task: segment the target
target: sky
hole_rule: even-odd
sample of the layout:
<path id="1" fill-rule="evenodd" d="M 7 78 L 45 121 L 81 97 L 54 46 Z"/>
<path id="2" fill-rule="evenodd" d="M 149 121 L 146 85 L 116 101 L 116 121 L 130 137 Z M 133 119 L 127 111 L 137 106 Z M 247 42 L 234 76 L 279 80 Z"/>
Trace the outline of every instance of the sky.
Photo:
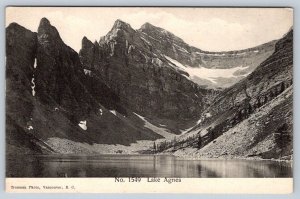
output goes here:
<path id="1" fill-rule="evenodd" d="M 148 22 L 154 25 L 165 29 L 180 37 L 187 43 L 203 50 L 212 51 L 225 51 L 245 49 L 259 45 L 275 39 L 281 38 L 293 25 L 293 10 L 289 8 L 158 8 L 160 7 L 153 8 L 127 7 L 122 8 L 96 7 L 8 7 L 6 10 L 6 26 L 13 22 L 17 23 L 34 32 L 37 31 L 40 19 L 45 17 L 49 20 L 51 24 L 57 28 L 64 42 L 78 52 L 81 47 L 81 40 L 85 36 L 92 41 L 99 41 L 100 37 L 106 35 L 113 25 L 116 20 L 119 19 L 130 24 L 135 29 L 139 29 L 144 23 Z"/>

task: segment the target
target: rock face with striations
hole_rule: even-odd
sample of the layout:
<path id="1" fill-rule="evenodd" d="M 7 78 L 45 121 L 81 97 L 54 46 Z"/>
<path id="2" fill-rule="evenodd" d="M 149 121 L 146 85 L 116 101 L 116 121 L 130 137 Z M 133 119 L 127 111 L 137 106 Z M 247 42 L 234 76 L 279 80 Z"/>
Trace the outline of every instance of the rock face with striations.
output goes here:
<path id="1" fill-rule="evenodd" d="M 59 150 L 59 143 L 51 142 L 51 147 L 49 140 L 63 139 L 75 142 L 92 144 L 96 143 L 119 144 L 128 145 L 136 140 L 145 139 L 153 140 L 162 137 L 151 130 L 144 127 L 144 122 L 121 104 L 119 96 L 107 86 L 101 77 L 95 77 L 91 70 L 83 67 L 77 53 L 63 42 L 58 32 L 44 17 L 40 22 L 38 32 L 34 33 L 15 23 L 10 24 L 6 29 L 6 74 L 6 82 L 7 86 L 6 93 L 6 124 L 8 152 L 22 151 L 28 153 L 53 152 L 54 148 Z"/>
<path id="2" fill-rule="evenodd" d="M 198 156 L 213 157 L 227 156 L 238 157 L 248 157 L 271 158 L 290 159 L 292 154 L 293 121 L 292 116 L 293 108 L 292 104 L 293 88 L 293 30 L 290 30 L 285 36 L 276 43 L 274 53 L 256 68 L 256 70 L 242 81 L 225 90 L 217 96 L 209 108 L 203 113 L 199 122 L 188 134 L 198 137 L 200 133 L 202 137 L 202 148 L 197 152 Z M 196 139 L 187 139 L 188 142 L 196 144 Z"/>
<path id="3" fill-rule="evenodd" d="M 68 114 L 78 116 L 78 118 L 73 118 L 77 121 L 85 114 L 95 106 L 95 103 L 88 92 L 83 83 L 84 79 L 84 75 L 78 55 L 75 51 L 66 45 L 64 43 L 61 39 L 58 32 L 55 27 L 53 27 L 47 19 L 43 18 L 40 23 L 37 35 L 38 42 L 37 51 L 37 67 L 34 73 L 36 78 L 36 88 L 35 86 L 36 93 L 36 97 L 40 99 L 44 103 L 46 103 L 51 106 L 60 106 L 69 111 Z"/>
<path id="4" fill-rule="evenodd" d="M 249 106 L 250 109 L 254 109 L 259 107 L 266 103 L 274 98 L 286 89 L 292 85 L 293 81 L 292 71 L 293 63 L 293 43 L 292 45 L 293 37 L 293 33 L 291 29 L 281 40 L 279 40 L 276 44 L 274 53 L 267 59 L 261 64 L 260 64 L 254 72 L 248 76 L 245 80 L 238 83 L 232 87 L 228 89 L 224 90 L 224 92 L 216 98 L 210 109 L 213 114 L 218 116 L 220 112 L 227 111 L 233 107 L 240 107 L 240 109 L 244 109 L 244 112 L 247 112 L 246 108 Z"/>
<path id="5" fill-rule="evenodd" d="M 34 108 L 31 84 L 37 44 L 37 39 L 36 34 L 15 23 L 11 23 L 6 29 L 6 147 L 17 152 L 28 153 L 33 151 L 36 152 L 42 152 L 41 148 L 37 146 L 32 136 L 26 132 L 26 129 Z M 6 151 L 10 154 L 10 150 Z"/>
<path id="6" fill-rule="evenodd" d="M 168 122 L 177 121 L 173 124 L 178 124 L 175 129 L 184 129 L 187 120 L 195 120 L 204 108 L 208 106 L 216 91 L 204 89 L 188 79 L 185 72 L 174 68 L 166 58 L 156 49 L 151 46 L 153 45 L 144 40 L 141 32 L 132 29 L 130 25 L 124 22 L 117 20 L 109 33 L 100 39 L 99 43 L 94 44 L 85 38 L 82 41 L 82 48 L 79 53 L 82 63 L 86 69 L 90 69 L 95 76 L 100 76 L 105 82 L 120 98 L 121 104 L 144 116 L 160 121 Z"/>
<path id="7" fill-rule="evenodd" d="M 190 147 L 195 143 L 195 139 L 184 140 L 185 136 L 202 134 L 203 138 L 203 147 L 198 152 L 206 155 L 212 152 L 218 157 L 223 154 L 280 158 L 291 154 L 292 120 L 292 48 L 293 32 L 291 31 L 280 40 L 245 50 L 219 53 L 203 51 L 189 45 L 171 33 L 147 23 L 138 30 L 133 30 L 129 24 L 117 20 L 109 33 L 93 43 L 85 37 L 82 40 L 82 48 L 79 54 L 63 42 L 57 30 L 47 19 L 42 18 L 36 34 L 15 23 L 10 24 L 6 29 L 6 138 L 8 153 L 46 153 L 50 152 L 67 153 L 84 153 L 92 151 L 101 144 L 116 144 L 129 145 L 139 140 L 152 140 L 180 133 L 189 127 L 195 126 L 183 135 L 181 141 L 186 141 Z M 229 70 L 231 73 L 226 80 L 214 77 L 200 75 L 221 72 L 224 76 Z M 222 91 L 216 89 L 220 83 L 226 85 Z M 281 139 L 288 139 L 286 147 L 282 145 Z M 269 146 L 268 143 L 274 144 L 267 149 L 260 146 Z M 239 146 L 230 142 L 236 139 Z M 238 66 L 241 62 L 248 66 Z M 256 118 L 261 118 L 259 122 Z M 99 153 L 99 148 L 95 151 Z"/>
<path id="8" fill-rule="evenodd" d="M 272 41 L 255 47 L 243 50 L 223 52 L 208 52 L 189 45 L 180 38 L 169 32 L 163 29 L 147 23 L 145 23 L 141 28 L 137 30 L 140 34 L 142 39 L 151 45 L 151 49 L 156 49 L 159 53 L 166 57 L 169 61 L 178 66 L 184 71 L 186 71 L 192 81 L 204 87 L 219 89 L 227 88 L 231 86 L 248 75 L 262 62 L 273 53 L 276 41 Z"/>

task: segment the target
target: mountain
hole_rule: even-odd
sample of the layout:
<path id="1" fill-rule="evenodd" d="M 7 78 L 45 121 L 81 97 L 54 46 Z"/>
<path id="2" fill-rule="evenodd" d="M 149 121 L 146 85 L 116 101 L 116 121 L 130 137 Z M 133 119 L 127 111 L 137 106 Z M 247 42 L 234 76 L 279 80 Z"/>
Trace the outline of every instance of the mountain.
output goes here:
<path id="1" fill-rule="evenodd" d="M 120 98 L 120 102 L 124 107 L 128 107 L 135 112 L 147 118 L 156 125 L 162 124 L 168 129 L 177 134 L 181 133 L 181 131 L 196 122 L 197 118 L 200 114 L 209 104 L 218 92 L 211 89 L 205 89 L 186 78 L 186 73 L 172 66 L 168 60 L 160 53 L 143 39 L 141 32 L 135 30 L 128 24 L 120 20 L 117 20 L 108 34 L 101 38 L 99 42 L 92 43 L 85 36 L 82 41 L 82 48 L 79 53 L 84 69 L 91 72 L 96 77 L 102 78 L 106 85 L 114 91 Z"/>
<path id="2" fill-rule="evenodd" d="M 6 29 L 6 133 L 7 149 L 8 153 L 18 151 L 29 153 L 59 151 L 60 140 L 69 140 L 75 142 L 92 144 L 99 143 L 128 145 L 139 140 L 152 140 L 163 137 L 144 126 L 144 121 L 127 108 L 121 106 L 119 96 L 97 77 L 85 71 L 76 52 L 64 43 L 55 27 L 53 27 L 47 19 L 43 18 L 40 22 L 37 33 L 32 32 L 15 23 L 10 24 Z"/>
<path id="3" fill-rule="evenodd" d="M 181 39 L 173 34 L 161 28 L 152 25 L 146 22 L 138 31 L 140 33 L 140 37 L 153 49 L 155 49 L 156 53 L 161 55 L 168 59 L 170 63 L 181 70 L 186 72 L 192 81 L 204 87 L 216 89 L 223 89 L 231 86 L 248 75 L 262 62 L 273 53 L 276 41 L 275 40 L 258 46 L 256 47 L 238 51 L 218 52 L 208 52 L 189 45 Z"/>
<path id="4" fill-rule="evenodd" d="M 222 52 L 207 52 L 188 45 L 180 38 L 165 30 L 147 23 L 137 30 L 121 20 L 117 20 L 110 31 L 98 41 L 93 42 L 84 36 L 82 40 L 82 47 L 79 54 L 63 42 L 57 29 L 44 17 L 40 22 L 37 33 L 33 32 L 15 23 L 10 24 L 6 29 L 6 141 L 8 154 L 23 153 L 74 153 L 79 154 L 102 153 L 123 153 L 150 152 L 155 140 L 160 152 L 201 157 L 232 157 L 291 158 L 292 150 L 292 49 L 293 32 L 291 31 L 278 41 L 273 41 L 256 47 L 238 51 Z"/>
<path id="5" fill-rule="evenodd" d="M 293 30 L 291 30 L 281 39 L 276 43 L 274 53 L 257 67 L 252 73 L 243 80 L 231 87 L 223 91 L 214 101 L 208 109 L 204 111 L 197 124 L 188 132 L 180 138 L 176 147 L 172 146 L 164 150 L 171 151 L 176 154 L 187 155 L 202 157 L 254 157 L 267 158 L 290 159 L 292 155 L 292 133 L 293 121 L 292 117 L 293 113 L 293 92 L 292 88 L 293 84 Z"/>

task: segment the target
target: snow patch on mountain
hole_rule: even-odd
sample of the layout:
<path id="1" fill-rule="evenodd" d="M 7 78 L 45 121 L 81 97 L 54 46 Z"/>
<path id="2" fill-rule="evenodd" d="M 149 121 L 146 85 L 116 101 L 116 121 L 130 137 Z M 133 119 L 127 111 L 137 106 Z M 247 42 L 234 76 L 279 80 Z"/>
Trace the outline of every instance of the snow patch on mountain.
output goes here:
<path id="1" fill-rule="evenodd" d="M 87 123 L 85 119 L 84 121 L 80 121 L 78 125 L 84 130 L 87 130 Z"/>
<path id="2" fill-rule="evenodd" d="M 173 59 L 167 56 L 165 56 L 166 59 L 176 66 L 182 70 L 186 72 L 190 75 L 191 79 L 193 79 L 197 77 L 203 79 L 208 80 L 215 84 L 217 84 L 217 79 L 220 78 L 232 78 L 237 77 L 234 73 L 241 70 L 246 70 L 250 67 L 248 66 L 244 67 L 242 66 L 226 69 L 213 69 L 202 67 L 197 67 L 197 68 L 182 64 L 176 60 Z"/>
<path id="3" fill-rule="evenodd" d="M 129 45 L 128 49 L 127 54 L 130 54 L 132 51 L 133 50 L 135 49 L 135 46 L 131 45 Z"/>
<path id="4" fill-rule="evenodd" d="M 37 66 L 37 58 L 35 58 L 34 63 L 34 68 L 38 67 Z"/>
<path id="5" fill-rule="evenodd" d="M 91 70 L 85 69 L 84 70 L 84 74 L 87 75 L 91 76 Z"/>
<path id="6" fill-rule="evenodd" d="M 211 113 L 207 112 L 209 113 L 205 113 L 205 117 L 208 118 L 212 116 Z"/>
<path id="7" fill-rule="evenodd" d="M 201 123 L 202 121 L 202 119 L 200 119 L 197 121 L 197 125 Z"/>
<path id="8" fill-rule="evenodd" d="M 35 89 L 35 84 L 34 79 L 35 81 L 34 74 L 31 81 L 32 85 L 31 87 L 32 89 L 32 96 L 35 96 L 35 92 L 36 94 Z"/>
<path id="9" fill-rule="evenodd" d="M 31 125 L 26 128 L 29 130 L 33 130 L 33 125 L 32 127 Z"/>
<path id="10" fill-rule="evenodd" d="M 197 122 L 197 126 L 199 124 L 206 119 L 211 117 L 212 116 L 211 113 L 207 112 L 209 113 L 205 113 Z"/>
<path id="11" fill-rule="evenodd" d="M 116 116 L 116 110 L 110 110 L 110 112 Z"/>

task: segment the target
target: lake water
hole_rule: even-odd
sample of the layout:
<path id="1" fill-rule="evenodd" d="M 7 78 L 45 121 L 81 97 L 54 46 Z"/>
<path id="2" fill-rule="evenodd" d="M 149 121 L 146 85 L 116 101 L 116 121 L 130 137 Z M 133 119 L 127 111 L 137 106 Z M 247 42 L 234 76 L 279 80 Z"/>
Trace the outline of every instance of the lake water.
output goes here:
<path id="1" fill-rule="evenodd" d="M 271 161 L 239 160 L 187 160 L 173 156 L 165 155 L 153 156 L 155 155 L 108 155 L 86 156 L 54 155 L 41 155 L 39 156 L 29 156 L 15 157 L 11 159 L 7 159 L 7 166 L 6 171 L 7 177 L 184 177 L 188 177 L 215 178 L 219 177 L 236 178 L 269 177 L 267 178 L 282 177 L 292 177 L 292 163 Z"/>

